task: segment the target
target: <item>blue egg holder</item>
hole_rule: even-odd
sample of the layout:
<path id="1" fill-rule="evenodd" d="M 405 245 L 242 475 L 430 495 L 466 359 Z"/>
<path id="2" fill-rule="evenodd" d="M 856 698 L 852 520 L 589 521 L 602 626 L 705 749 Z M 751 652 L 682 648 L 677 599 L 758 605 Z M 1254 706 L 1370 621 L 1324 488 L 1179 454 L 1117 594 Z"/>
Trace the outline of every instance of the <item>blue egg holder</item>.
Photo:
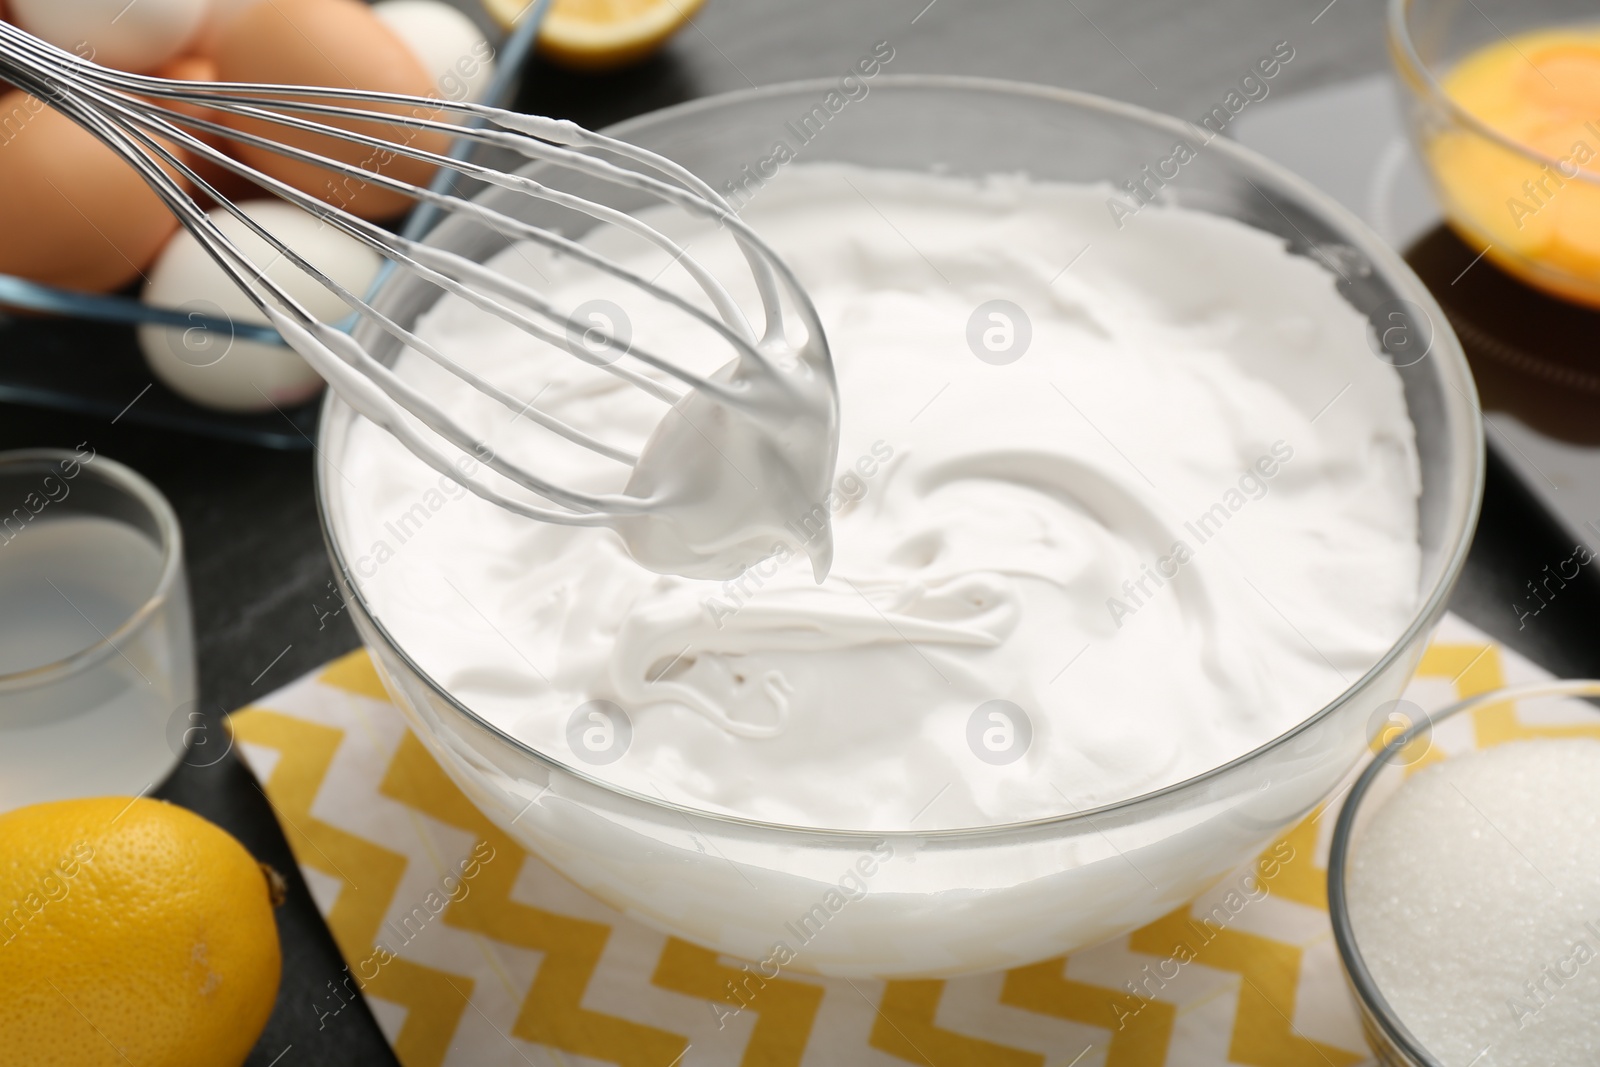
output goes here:
<path id="1" fill-rule="evenodd" d="M 292 407 L 244 414 L 215 411 L 192 403 L 155 380 L 145 364 L 132 327 L 148 324 L 215 331 L 238 340 L 283 344 L 281 337 L 270 327 L 209 317 L 194 311 L 150 306 L 128 294 L 91 295 L 0 274 L 0 401 L 53 409 L 281 449 L 311 449 L 321 401 L 317 397 Z M 509 105 L 528 68 L 539 23 L 551 0 L 537 0 L 496 48 L 497 69 L 485 99 L 500 106 Z M 422 203 L 407 216 L 400 232 L 417 239 L 435 226 L 440 212 Z M 450 0 L 482 25 L 487 17 L 473 0 Z M 459 175 L 441 171 L 431 187 L 440 192 L 454 188 Z M 458 140 L 451 153 L 458 156 L 473 151 L 475 142 Z M 373 292 L 392 274 L 393 264 L 387 262 L 374 283 Z M 340 326 L 349 329 L 356 319 L 354 313 Z"/>

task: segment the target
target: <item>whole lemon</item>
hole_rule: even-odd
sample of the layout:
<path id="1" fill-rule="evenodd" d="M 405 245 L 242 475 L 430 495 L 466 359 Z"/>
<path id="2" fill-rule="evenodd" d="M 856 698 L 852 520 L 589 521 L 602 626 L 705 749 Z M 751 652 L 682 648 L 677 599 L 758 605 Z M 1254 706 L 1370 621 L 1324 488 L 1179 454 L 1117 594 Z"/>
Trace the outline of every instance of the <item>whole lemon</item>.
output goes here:
<path id="1" fill-rule="evenodd" d="M 182 808 L 155 800 L 110 797 L 44 803 L 0 815 L 0 1065 L 75 1067 L 235 1067 L 242 1063 L 271 1014 L 281 971 L 272 879 L 237 840 L 213 824 Z"/>

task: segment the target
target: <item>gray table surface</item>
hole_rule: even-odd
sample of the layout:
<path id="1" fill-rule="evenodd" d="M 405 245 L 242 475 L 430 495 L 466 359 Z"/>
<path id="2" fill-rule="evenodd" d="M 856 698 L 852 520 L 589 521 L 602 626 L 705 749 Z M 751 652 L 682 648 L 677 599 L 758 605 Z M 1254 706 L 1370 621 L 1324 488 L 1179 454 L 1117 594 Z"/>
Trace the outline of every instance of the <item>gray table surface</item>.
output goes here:
<path id="1" fill-rule="evenodd" d="M 1290 92 L 1381 70 L 1385 65 L 1379 5 L 1369 0 L 1338 0 L 1324 12 L 1325 0 L 1305 4 L 1249 0 L 1204 0 L 1188 3 L 1117 0 L 826 0 L 802 5 L 711 0 L 698 19 L 674 41 L 656 71 L 642 70 L 630 94 L 607 98 L 593 114 L 604 121 L 635 111 L 639 102 L 659 103 L 781 81 L 843 73 L 875 42 L 886 39 L 896 48 L 890 70 L 901 73 L 943 73 L 1014 79 L 1095 92 L 1186 117 L 1197 117 L 1248 72 L 1255 61 L 1278 41 L 1288 41 L 1297 52 L 1273 91 Z M 574 116 L 583 112 L 576 98 L 571 103 Z"/>
<path id="2" fill-rule="evenodd" d="M 1208 109 L 1281 40 L 1294 46 L 1296 57 L 1271 87 L 1281 96 L 1384 69 L 1380 3 L 1361 0 L 1163 2 L 1114 0 L 909 0 L 714 0 L 661 55 L 632 70 L 604 77 L 579 76 L 537 67 L 525 82 L 518 106 L 598 125 L 706 94 L 800 78 L 841 74 L 880 40 L 894 45 L 893 72 L 956 73 L 1029 81 L 1096 92 L 1193 119 Z M 174 502 L 184 526 L 198 632 L 203 700 L 215 710 L 240 706 L 358 644 L 346 618 L 326 615 L 329 569 L 316 523 L 309 453 L 277 453 L 79 417 L 0 405 L 0 448 L 74 444 L 83 439 L 149 475 Z M 1600 603 L 1600 592 L 1588 586 L 1552 606 L 1531 631 L 1517 632 L 1509 605 L 1560 543 L 1554 527 L 1508 471 L 1492 464 L 1485 518 L 1454 608 L 1564 674 L 1600 672 L 1600 656 L 1584 625 Z M 280 914 L 287 967 L 278 1007 L 250 1063 L 258 1067 L 394 1062 L 369 1014 L 356 1008 L 321 1026 L 311 999 L 341 973 L 341 963 L 302 883 L 296 880 L 292 899 Z M 183 767 L 162 794 L 198 809 L 234 832 L 259 856 L 290 872 L 294 866 L 269 809 L 242 766 L 231 759 L 207 769 Z"/>

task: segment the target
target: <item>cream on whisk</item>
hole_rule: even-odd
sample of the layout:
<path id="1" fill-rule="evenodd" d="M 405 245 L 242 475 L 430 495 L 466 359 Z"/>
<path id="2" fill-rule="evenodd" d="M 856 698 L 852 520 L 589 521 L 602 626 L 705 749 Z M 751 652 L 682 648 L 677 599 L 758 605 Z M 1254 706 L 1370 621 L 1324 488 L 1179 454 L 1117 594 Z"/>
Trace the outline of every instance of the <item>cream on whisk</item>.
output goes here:
<path id="1" fill-rule="evenodd" d="M 777 822 L 840 828 L 935 828 L 1012 822 L 1097 806 L 1179 781 L 1245 753 L 1313 713 L 1376 663 L 1411 619 L 1418 598 L 1417 459 L 1398 374 L 1368 349 L 1366 321 L 1336 293 L 1334 275 L 1263 233 L 1203 212 L 1153 208 L 1119 231 L 1105 213 L 1105 190 L 998 177 L 982 180 L 799 164 L 768 185 L 742 213 L 794 270 L 818 307 L 832 349 L 842 405 L 834 478 L 738 549 L 748 555 L 738 576 L 716 582 L 651 573 L 632 560 L 614 532 L 533 524 L 465 495 L 421 507 L 438 478 L 382 433 L 357 422 L 335 511 L 346 545 L 372 546 L 355 574 L 378 618 L 425 672 L 487 720 L 560 760 L 645 795 Z M 662 418 L 659 403 L 444 300 L 420 322 L 421 335 L 582 430 L 645 440 Z M 694 343 L 653 306 L 638 305 L 571 264 L 523 247 L 503 255 L 495 267 L 547 288 L 567 307 L 602 298 L 628 308 L 635 336 L 687 362 Z M 550 450 L 502 424 L 495 446 L 591 492 L 619 491 L 618 473 L 590 452 Z M 478 396 L 448 390 L 433 368 L 408 359 L 399 368 L 476 427 L 507 422 Z M 734 276 L 737 252 L 721 235 L 686 226 L 672 233 L 718 276 Z M 807 557 L 825 517 L 834 531 L 833 569 L 819 585 Z M 670 265 L 652 252 L 606 244 L 645 277 Z M 750 458 L 729 452 L 721 478 L 760 482 Z"/>

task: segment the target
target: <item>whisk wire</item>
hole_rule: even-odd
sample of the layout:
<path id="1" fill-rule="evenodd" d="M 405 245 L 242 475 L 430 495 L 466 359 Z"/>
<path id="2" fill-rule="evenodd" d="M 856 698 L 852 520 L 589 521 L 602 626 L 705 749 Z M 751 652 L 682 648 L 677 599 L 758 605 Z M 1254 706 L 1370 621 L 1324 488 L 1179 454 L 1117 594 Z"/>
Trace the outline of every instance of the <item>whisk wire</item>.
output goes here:
<path id="1" fill-rule="evenodd" d="M 793 308 L 806 335 L 799 370 L 832 386 L 832 371 L 819 317 L 789 268 L 707 183 L 685 168 L 643 149 L 561 120 L 517 114 L 475 103 L 333 87 L 174 81 L 108 69 L 0 22 L 0 73 L 86 129 L 128 162 L 263 315 L 361 414 L 386 429 L 432 468 L 503 508 L 543 521 L 592 526 L 645 510 L 651 502 L 631 495 L 585 493 L 560 486 L 509 460 L 345 332 L 321 321 L 205 213 L 182 183 L 205 194 L 263 244 L 382 332 L 499 404 L 570 442 L 624 465 L 637 465 L 641 455 L 600 440 L 482 378 L 319 269 L 220 192 L 191 162 L 207 161 L 320 218 L 411 275 L 681 410 L 685 396 L 632 364 L 674 379 L 691 390 L 736 409 L 768 394 L 750 387 L 757 380 L 792 387 L 770 354 L 784 338 L 785 308 Z M 531 286 L 460 254 L 397 234 L 229 155 L 200 134 L 255 148 L 399 195 L 487 228 L 509 242 L 523 240 L 617 279 L 694 319 L 734 351 L 738 371 L 709 378 L 601 327 L 585 330 L 600 341 L 600 353 L 571 340 L 571 317 Z M 469 197 L 412 183 L 384 171 L 327 156 L 218 119 L 245 121 L 365 148 L 371 161 L 400 157 L 580 215 L 648 242 L 686 273 L 711 309 L 566 235 L 497 209 L 494 195 Z M 424 133 L 475 143 L 668 204 L 727 230 L 748 264 L 765 320 L 759 339 L 739 303 L 686 247 L 630 212 L 548 184 L 526 173 L 510 173 L 410 142 Z M 555 508 L 527 502 L 463 472 L 460 461 L 438 448 L 429 433 Z M 378 135 L 373 128 L 410 133 L 397 141 Z M 204 109 L 201 115 L 178 110 L 181 103 Z"/>
<path id="2" fill-rule="evenodd" d="M 756 363 L 766 361 L 742 312 L 719 282 L 680 246 L 633 216 L 522 177 L 405 144 L 256 107 L 257 97 L 270 95 L 278 108 L 386 124 L 468 138 L 638 189 L 732 227 L 741 245 L 759 241 L 707 185 L 660 157 L 646 163 L 691 183 L 716 200 L 699 199 L 680 188 L 561 146 L 543 144 L 531 137 L 556 136 L 637 159 L 649 154 L 563 121 L 515 115 L 473 104 L 418 99 L 368 91 L 272 85 L 173 81 L 109 72 L 64 53 L 66 70 L 92 82 L 128 81 L 154 94 L 322 136 L 331 136 L 381 152 L 393 153 L 556 204 L 628 230 L 658 245 L 691 275 L 722 316 L 721 323 L 674 292 L 648 283 L 562 235 L 518 222 L 475 202 L 422 188 L 395 178 L 202 118 L 143 104 L 169 124 L 182 124 L 324 168 L 455 212 L 473 212 L 480 221 L 507 235 L 533 240 L 631 282 L 695 317 Z M 289 93 L 309 93 L 322 97 L 455 110 L 461 114 L 526 127 L 527 136 L 481 128 L 465 128 L 420 117 L 279 99 Z M 768 260 L 746 250 L 770 326 L 780 320 Z M 246 178 L 259 182 L 258 173 L 204 142 L 185 138 L 186 147 Z M 683 378 L 680 367 L 640 352 L 641 361 Z M 716 394 L 718 387 L 697 376 L 684 381 L 695 389 Z M 148 116 L 124 111 L 129 122 L 149 124 Z M 545 306 L 539 310 L 558 322 L 565 318 Z M 738 396 L 723 393 L 723 402 L 738 403 Z M 315 201 L 318 214 L 329 214 L 322 201 Z M 162 135 L 176 135 L 168 124 Z M 272 190 L 284 196 L 281 183 Z"/>

